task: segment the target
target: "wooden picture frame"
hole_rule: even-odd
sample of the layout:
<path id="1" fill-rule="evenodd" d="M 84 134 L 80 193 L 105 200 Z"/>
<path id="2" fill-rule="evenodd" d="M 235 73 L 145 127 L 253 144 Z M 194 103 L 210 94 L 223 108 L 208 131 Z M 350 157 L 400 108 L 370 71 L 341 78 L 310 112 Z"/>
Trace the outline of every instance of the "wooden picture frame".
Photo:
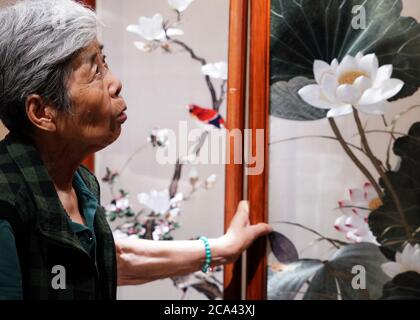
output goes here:
<path id="1" fill-rule="evenodd" d="M 268 123 L 269 117 L 269 94 L 270 88 L 269 84 L 270 68 L 270 0 L 252 0 L 250 11 L 250 47 L 249 68 L 250 72 L 249 77 L 249 121 L 248 125 L 252 135 L 252 141 L 250 141 L 249 152 L 253 155 L 257 154 L 256 137 L 256 130 L 264 129 L 264 168 L 261 174 L 247 176 L 248 188 L 248 199 L 250 203 L 250 216 L 251 224 L 268 221 L 268 151 L 269 127 Z M 246 300 L 260 300 L 266 298 L 267 267 L 266 238 L 260 238 L 251 246 L 247 252 L 247 266 L 246 277 L 247 281 L 246 296 Z"/>
<path id="2" fill-rule="evenodd" d="M 228 226 L 240 200 L 248 199 L 250 203 L 250 219 L 252 224 L 268 221 L 268 144 L 269 134 L 268 130 L 270 55 L 270 0 L 231 0 L 230 17 L 229 56 L 229 69 L 227 129 L 245 129 L 244 119 L 248 118 L 247 127 L 252 134 L 252 138 L 249 142 L 249 152 L 256 155 L 256 130 L 264 129 L 264 169 L 261 174 L 245 176 L 245 165 L 228 164 L 226 168 L 225 226 Z M 246 300 L 255 300 L 266 299 L 267 260 L 266 251 L 266 240 L 261 238 L 254 243 L 247 251 L 246 268 L 246 287 L 242 289 L 242 265 L 240 260 L 233 266 L 226 266 L 224 278 L 224 299 L 240 299 L 244 290 Z M 230 160 L 233 159 L 233 148 L 230 148 Z"/>
<path id="3" fill-rule="evenodd" d="M 246 85 L 247 69 L 248 20 L 248 12 L 249 6 L 247 0 L 230 0 L 230 7 L 229 48 L 229 70 L 227 104 L 227 125 L 228 130 L 235 129 L 244 130 L 245 126 Z M 233 160 L 237 149 L 242 152 L 242 145 L 234 145 L 234 148 L 230 148 L 228 156 L 230 160 L 226 166 L 225 189 L 225 231 L 226 231 L 236 211 L 237 205 L 244 197 L 244 164 L 235 164 Z M 240 259 L 234 264 L 225 266 L 224 271 L 224 300 L 240 299 L 242 290 L 242 262 Z"/>
<path id="4" fill-rule="evenodd" d="M 342 172 L 354 174 L 336 187 L 328 189 L 327 207 L 319 212 L 331 211 L 332 215 L 322 219 L 323 234 L 342 232 L 337 236 L 345 237 L 340 246 L 334 246 L 337 251 L 329 258 L 313 259 L 323 266 L 351 247 L 355 258 L 360 252 L 367 253 L 379 279 L 375 285 L 383 289 L 386 283 L 381 267 L 386 259 L 377 249 L 378 244 L 394 252 L 401 251 L 407 242 L 418 243 L 417 234 L 409 230 L 418 230 L 418 222 L 414 222 L 415 200 L 409 200 L 405 192 L 412 192 L 416 187 L 406 188 L 411 175 L 404 175 L 401 163 L 411 163 L 416 156 L 398 148 L 413 148 L 417 140 L 413 138 L 420 125 L 413 110 L 419 107 L 417 103 L 420 73 L 414 66 L 419 64 L 420 56 L 406 53 L 418 52 L 420 45 L 415 28 L 419 27 L 419 19 L 403 14 L 416 7 L 407 1 L 378 1 L 378 7 L 359 7 L 375 13 L 368 18 L 367 25 L 376 25 L 378 29 L 371 30 L 353 25 L 356 15 L 352 1 L 335 1 L 324 13 L 324 17 L 336 17 L 338 12 L 347 19 L 329 20 L 318 15 L 324 3 L 307 1 L 304 9 L 297 2 L 292 9 L 286 1 L 272 2 L 268 0 L 247 0 L 248 10 L 246 17 L 231 5 L 231 25 L 242 19 L 242 26 L 246 25 L 247 50 L 238 51 L 237 42 L 230 40 L 229 64 L 231 77 L 242 77 L 241 83 L 246 83 L 239 103 L 233 98 L 228 103 L 228 117 L 239 117 L 236 121 L 247 119 L 244 127 L 230 118 L 229 124 L 252 133 L 248 142 L 248 152 L 253 158 L 261 153 L 261 142 L 257 140 L 257 130 L 264 130 L 264 169 L 259 175 L 247 175 L 247 167 L 226 166 L 226 178 L 235 180 L 226 182 L 226 222 L 230 222 L 233 208 L 238 204 L 240 195 L 250 201 L 250 223 L 268 222 L 269 193 L 270 125 L 272 138 L 282 129 L 288 138 L 275 142 L 291 141 L 287 131 L 298 122 L 320 120 L 311 130 L 324 130 L 324 136 L 302 135 L 303 130 L 297 131 L 298 138 L 327 138 L 338 143 L 327 151 L 315 149 L 308 151 L 308 155 L 326 155 L 325 172 L 332 172 L 327 159 L 343 159 Z M 267 294 L 268 268 L 267 240 L 260 238 L 247 250 L 245 284 L 240 295 L 236 292 L 235 298 L 245 297 L 249 300 L 274 299 L 295 299 L 297 291 L 305 299 L 341 299 L 341 293 L 346 291 L 346 299 L 359 299 L 358 291 L 343 280 L 336 291 L 327 287 L 323 278 L 317 282 L 312 278 L 309 289 L 301 292 L 297 286 L 285 291 L 276 272 L 273 277 L 278 282 L 271 282 Z M 365 77 L 373 78 L 379 86 L 392 82 L 396 84 L 392 94 L 377 97 L 380 110 L 375 110 L 375 104 L 364 101 L 357 97 L 350 101 L 338 94 L 329 100 L 317 92 L 308 94 L 308 90 L 320 87 L 320 93 L 324 94 L 319 67 L 321 63 L 331 66 L 335 77 L 346 75 L 350 72 L 364 70 L 360 60 L 364 62 L 371 58 L 372 73 L 359 75 L 348 82 L 337 81 L 341 87 L 332 87 L 338 91 Z M 361 227 L 366 227 L 366 234 L 354 240 L 338 222 L 347 217 L 343 205 L 344 201 L 350 201 L 353 214 L 357 216 L 360 209 L 365 209 Z M 355 206 L 357 191 L 363 194 L 362 201 L 375 201 L 376 205 Z M 377 68 L 391 68 L 393 72 L 383 79 L 376 76 Z M 336 112 L 336 102 L 351 104 L 350 112 Z M 352 275 L 351 265 L 354 261 L 349 258 L 346 267 L 341 266 L 340 275 Z M 233 268 L 226 269 L 225 279 L 237 280 L 238 276 L 229 273 L 244 271 Z M 341 74 L 334 69 L 354 60 L 358 62 Z M 238 78 L 233 78 L 229 83 L 229 93 L 236 89 Z M 384 137 L 366 136 L 373 132 L 390 135 L 383 146 Z M 400 138 L 395 138 L 395 124 L 401 120 Z M 296 212 L 270 208 L 274 212 L 282 212 L 282 218 Z M 341 125 L 347 129 L 342 135 L 335 121 L 340 116 Z M 360 92 L 366 96 L 377 87 L 366 87 Z M 297 255 L 289 263 L 312 259 Z M 349 200 L 342 201 L 342 190 L 350 191 Z M 276 176 L 282 170 L 273 165 L 271 175 Z M 313 199 L 327 193 L 322 187 L 319 194 L 313 193 Z M 305 25 L 310 31 L 307 38 L 302 36 Z M 270 256 L 270 267 L 272 257 L 282 264 L 282 257 Z M 362 140 L 353 143 L 352 139 L 359 134 Z M 315 81 L 316 85 L 304 83 L 303 79 Z M 400 28 L 409 25 L 412 34 Z M 289 223 L 273 220 L 270 216 L 270 222 L 280 224 Z M 298 277 L 293 269 L 287 276 Z M 309 57 L 299 54 L 302 47 Z M 271 152 L 272 160 L 281 153 Z M 319 174 L 318 170 L 312 170 L 309 176 Z M 374 151 L 368 144 L 376 141 Z M 337 281 L 334 274 L 327 281 Z M 399 22 L 387 25 L 388 19 Z M 276 78 L 270 72 L 283 75 Z M 274 89 L 270 91 L 270 76 Z M 246 67 L 238 67 L 244 60 Z M 357 152 L 349 151 L 349 144 Z M 287 275 L 287 271 L 281 270 L 282 276 Z M 402 118 L 410 112 L 411 118 Z M 372 297 L 378 297 L 372 288 Z M 288 102 L 294 98 L 298 103 Z M 277 201 L 274 196 L 269 203 Z M 361 160 L 356 154 L 361 151 Z M 301 10 L 309 14 L 300 15 Z M 327 102 L 322 106 L 318 101 Z M 308 199 L 305 204 L 312 205 Z M 357 230 L 353 225 L 345 224 Z M 405 208 L 400 203 L 406 202 Z"/>

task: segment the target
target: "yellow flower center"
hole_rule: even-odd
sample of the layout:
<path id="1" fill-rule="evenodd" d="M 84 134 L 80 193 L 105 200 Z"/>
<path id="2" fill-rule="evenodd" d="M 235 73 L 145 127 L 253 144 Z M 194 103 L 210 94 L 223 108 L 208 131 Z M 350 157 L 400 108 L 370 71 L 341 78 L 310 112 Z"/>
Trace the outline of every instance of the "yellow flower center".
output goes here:
<path id="1" fill-rule="evenodd" d="M 356 79 L 360 77 L 360 76 L 364 76 L 367 77 L 367 76 L 364 72 L 360 71 L 351 71 L 345 73 L 340 77 L 338 82 L 339 82 L 340 85 L 347 84 L 352 85 Z"/>
<path id="2" fill-rule="evenodd" d="M 369 206 L 369 210 L 372 211 L 376 210 L 377 209 L 383 205 L 383 203 L 381 199 L 380 198 L 376 198 L 372 200 L 371 200 L 368 206 Z"/>

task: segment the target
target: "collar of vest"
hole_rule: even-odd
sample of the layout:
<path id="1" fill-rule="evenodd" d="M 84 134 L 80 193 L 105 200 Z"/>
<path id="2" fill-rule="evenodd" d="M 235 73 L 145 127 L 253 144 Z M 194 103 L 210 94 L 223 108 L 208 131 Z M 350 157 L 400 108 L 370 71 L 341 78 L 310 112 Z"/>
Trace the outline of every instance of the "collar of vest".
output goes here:
<path id="1" fill-rule="evenodd" d="M 73 231 L 71 230 L 65 210 L 62 205 L 50 176 L 36 148 L 30 143 L 10 134 L 5 138 L 6 148 L 11 158 L 17 166 L 25 181 L 30 191 L 33 200 L 37 209 L 36 220 L 36 227 L 39 232 L 46 237 L 54 241 L 80 250 L 88 254 L 82 246 Z M 78 172 L 83 176 L 83 174 L 78 168 Z"/>

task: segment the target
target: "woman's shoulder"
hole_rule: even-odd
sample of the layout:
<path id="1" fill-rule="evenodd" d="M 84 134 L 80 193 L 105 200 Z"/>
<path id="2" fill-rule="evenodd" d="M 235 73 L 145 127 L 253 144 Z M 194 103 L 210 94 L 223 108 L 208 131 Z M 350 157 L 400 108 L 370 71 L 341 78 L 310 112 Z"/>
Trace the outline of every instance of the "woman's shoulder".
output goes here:
<path id="1" fill-rule="evenodd" d="M 8 153 L 5 146 L 4 141 L 0 141 L 0 201 L 2 201 L 14 203 L 16 196 L 19 192 L 25 185 L 22 177 L 17 166 Z"/>

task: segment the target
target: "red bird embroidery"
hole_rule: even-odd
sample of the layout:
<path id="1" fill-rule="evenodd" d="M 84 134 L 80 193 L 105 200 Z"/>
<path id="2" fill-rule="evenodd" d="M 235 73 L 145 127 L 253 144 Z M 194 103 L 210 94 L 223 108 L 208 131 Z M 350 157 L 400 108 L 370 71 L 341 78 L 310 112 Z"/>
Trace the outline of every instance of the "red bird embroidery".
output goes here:
<path id="1" fill-rule="evenodd" d="M 225 122 L 222 116 L 216 111 L 212 109 L 203 108 L 199 106 L 192 104 L 191 104 L 187 107 L 189 107 L 189 111 L 191 115 L 192 116 L 202 124 L 204 124 L 208 129 L 208 125 L 209 126 L 215 127 L 219 129 L 225 128 Z"/>

